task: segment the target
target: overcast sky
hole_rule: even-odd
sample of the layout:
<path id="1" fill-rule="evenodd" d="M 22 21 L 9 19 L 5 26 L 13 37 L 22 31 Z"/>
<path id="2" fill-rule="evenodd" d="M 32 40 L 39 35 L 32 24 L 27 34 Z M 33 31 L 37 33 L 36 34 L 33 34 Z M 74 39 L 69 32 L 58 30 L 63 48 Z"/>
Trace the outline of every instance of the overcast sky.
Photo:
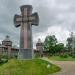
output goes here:
<path id="1" fill-rule="evenodd" d="M 66 38 L 69 36 L 70 32 L 75 32 L 75 0 L 0 0 L 0 40 L 3 40 L 7 34 L 8 35 L 9 35 L 11 39 L 12 41 L 13 39 L 13 44 L 15 45 L 19 45 L 19 40 L 20 34 L 19 36 L 20 32 L 20 27 L 18 28 L 15 27 L 13 21 L 14 15 L 17 14 L 21 14 L 20 9 L 19 7 L 23 5 L 28 4 L 33 5 L 33 12 L 38 12 L 40 21 L 39 22 L 39 26 L 33 26 L 33 40 L 34 46 L 37 41 L 39 37 L 40 38 L 41 38 L 42 41 L 44 41 L 44 39 L 47 35 L 51 34 L 49 35 L 56 35 L 57 38 L 59 42 L 63 42 L 64 43 L 66 42 Z"/>

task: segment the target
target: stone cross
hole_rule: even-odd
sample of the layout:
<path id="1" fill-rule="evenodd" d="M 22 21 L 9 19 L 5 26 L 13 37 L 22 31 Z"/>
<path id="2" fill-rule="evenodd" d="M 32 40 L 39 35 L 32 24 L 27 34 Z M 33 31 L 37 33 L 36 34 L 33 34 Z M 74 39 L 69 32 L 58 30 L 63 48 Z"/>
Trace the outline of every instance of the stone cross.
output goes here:
<path id="1" fill-rule="evenodd" d="M 21 15 L 15 15 L 14 18 L 14 23 L 16 27 L 17 27 L 21 26 L 20 39 L 20 48 L 18 58 L 21 59 L 31 59 L 33 56 L 33 50 L 32 46 L 33 48 L 32 43 L 32 25 L 36 25 L 37 27 L 39 20 L 39 18 L 37 13 L 36 12 L 32 14 L 32 6 L 30 5 L 24 5 L 20 7 L 21 11 Z"/>

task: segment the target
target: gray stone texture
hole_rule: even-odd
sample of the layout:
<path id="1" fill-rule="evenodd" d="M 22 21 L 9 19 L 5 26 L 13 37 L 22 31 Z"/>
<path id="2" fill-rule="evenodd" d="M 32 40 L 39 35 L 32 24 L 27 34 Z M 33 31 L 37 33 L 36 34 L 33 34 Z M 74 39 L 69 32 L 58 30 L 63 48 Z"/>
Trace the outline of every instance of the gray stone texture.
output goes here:
<path id="1" fill-rule="evenodd" d="M 30 5 L 24 5 L 20 7 L 21 11 L 21 15 L 15 15 L 14 18 L 14 22 L 16 27 L 17 27 L 21 26 L 20 39 L 20 46 L 19 57 L 17 58 L 24 59 L 31 59 L 33 54 L 31 53 L 33 53 L 33 49 L 32 38 L 32 25 L 38 25 L 38 20 L 39 22 L 38 18 L 38 14 L 36 13 L 32 14 L 32 6 Z"/>

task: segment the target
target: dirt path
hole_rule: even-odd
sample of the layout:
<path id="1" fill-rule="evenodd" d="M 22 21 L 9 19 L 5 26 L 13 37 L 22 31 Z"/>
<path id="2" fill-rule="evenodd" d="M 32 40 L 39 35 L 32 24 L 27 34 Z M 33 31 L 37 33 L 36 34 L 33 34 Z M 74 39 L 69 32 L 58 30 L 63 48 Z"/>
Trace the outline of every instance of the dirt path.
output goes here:
<path id="1" fill-rule="evenodd" d="M 59 72 L 55 74 L 52 75 L 75 75 L 75 61 L 50 61 L 50 60 L 46 58 L 42 58 L 50 62 L 59 66 L 59 68 L 60 66 L 62 70 Z"/>

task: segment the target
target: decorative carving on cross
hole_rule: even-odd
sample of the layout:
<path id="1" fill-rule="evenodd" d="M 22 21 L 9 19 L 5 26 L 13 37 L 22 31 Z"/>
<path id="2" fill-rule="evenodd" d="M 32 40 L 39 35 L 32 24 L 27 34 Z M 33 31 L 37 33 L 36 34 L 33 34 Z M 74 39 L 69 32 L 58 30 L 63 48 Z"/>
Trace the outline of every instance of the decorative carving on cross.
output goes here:
<path id="1" fill-rule="evenodd" d="M 20 26 L 22 22 L 23 23 L 31 23 L 31 25 L 38 25 L 39 22 L 38 15 L 36 12 L 32 14 L 32 6 L 30 5 L 25 5 L 20 7 L 21 11 L 21 15 L 15 15 L 14 18 L 14 23 L 16 27 Z"/>

